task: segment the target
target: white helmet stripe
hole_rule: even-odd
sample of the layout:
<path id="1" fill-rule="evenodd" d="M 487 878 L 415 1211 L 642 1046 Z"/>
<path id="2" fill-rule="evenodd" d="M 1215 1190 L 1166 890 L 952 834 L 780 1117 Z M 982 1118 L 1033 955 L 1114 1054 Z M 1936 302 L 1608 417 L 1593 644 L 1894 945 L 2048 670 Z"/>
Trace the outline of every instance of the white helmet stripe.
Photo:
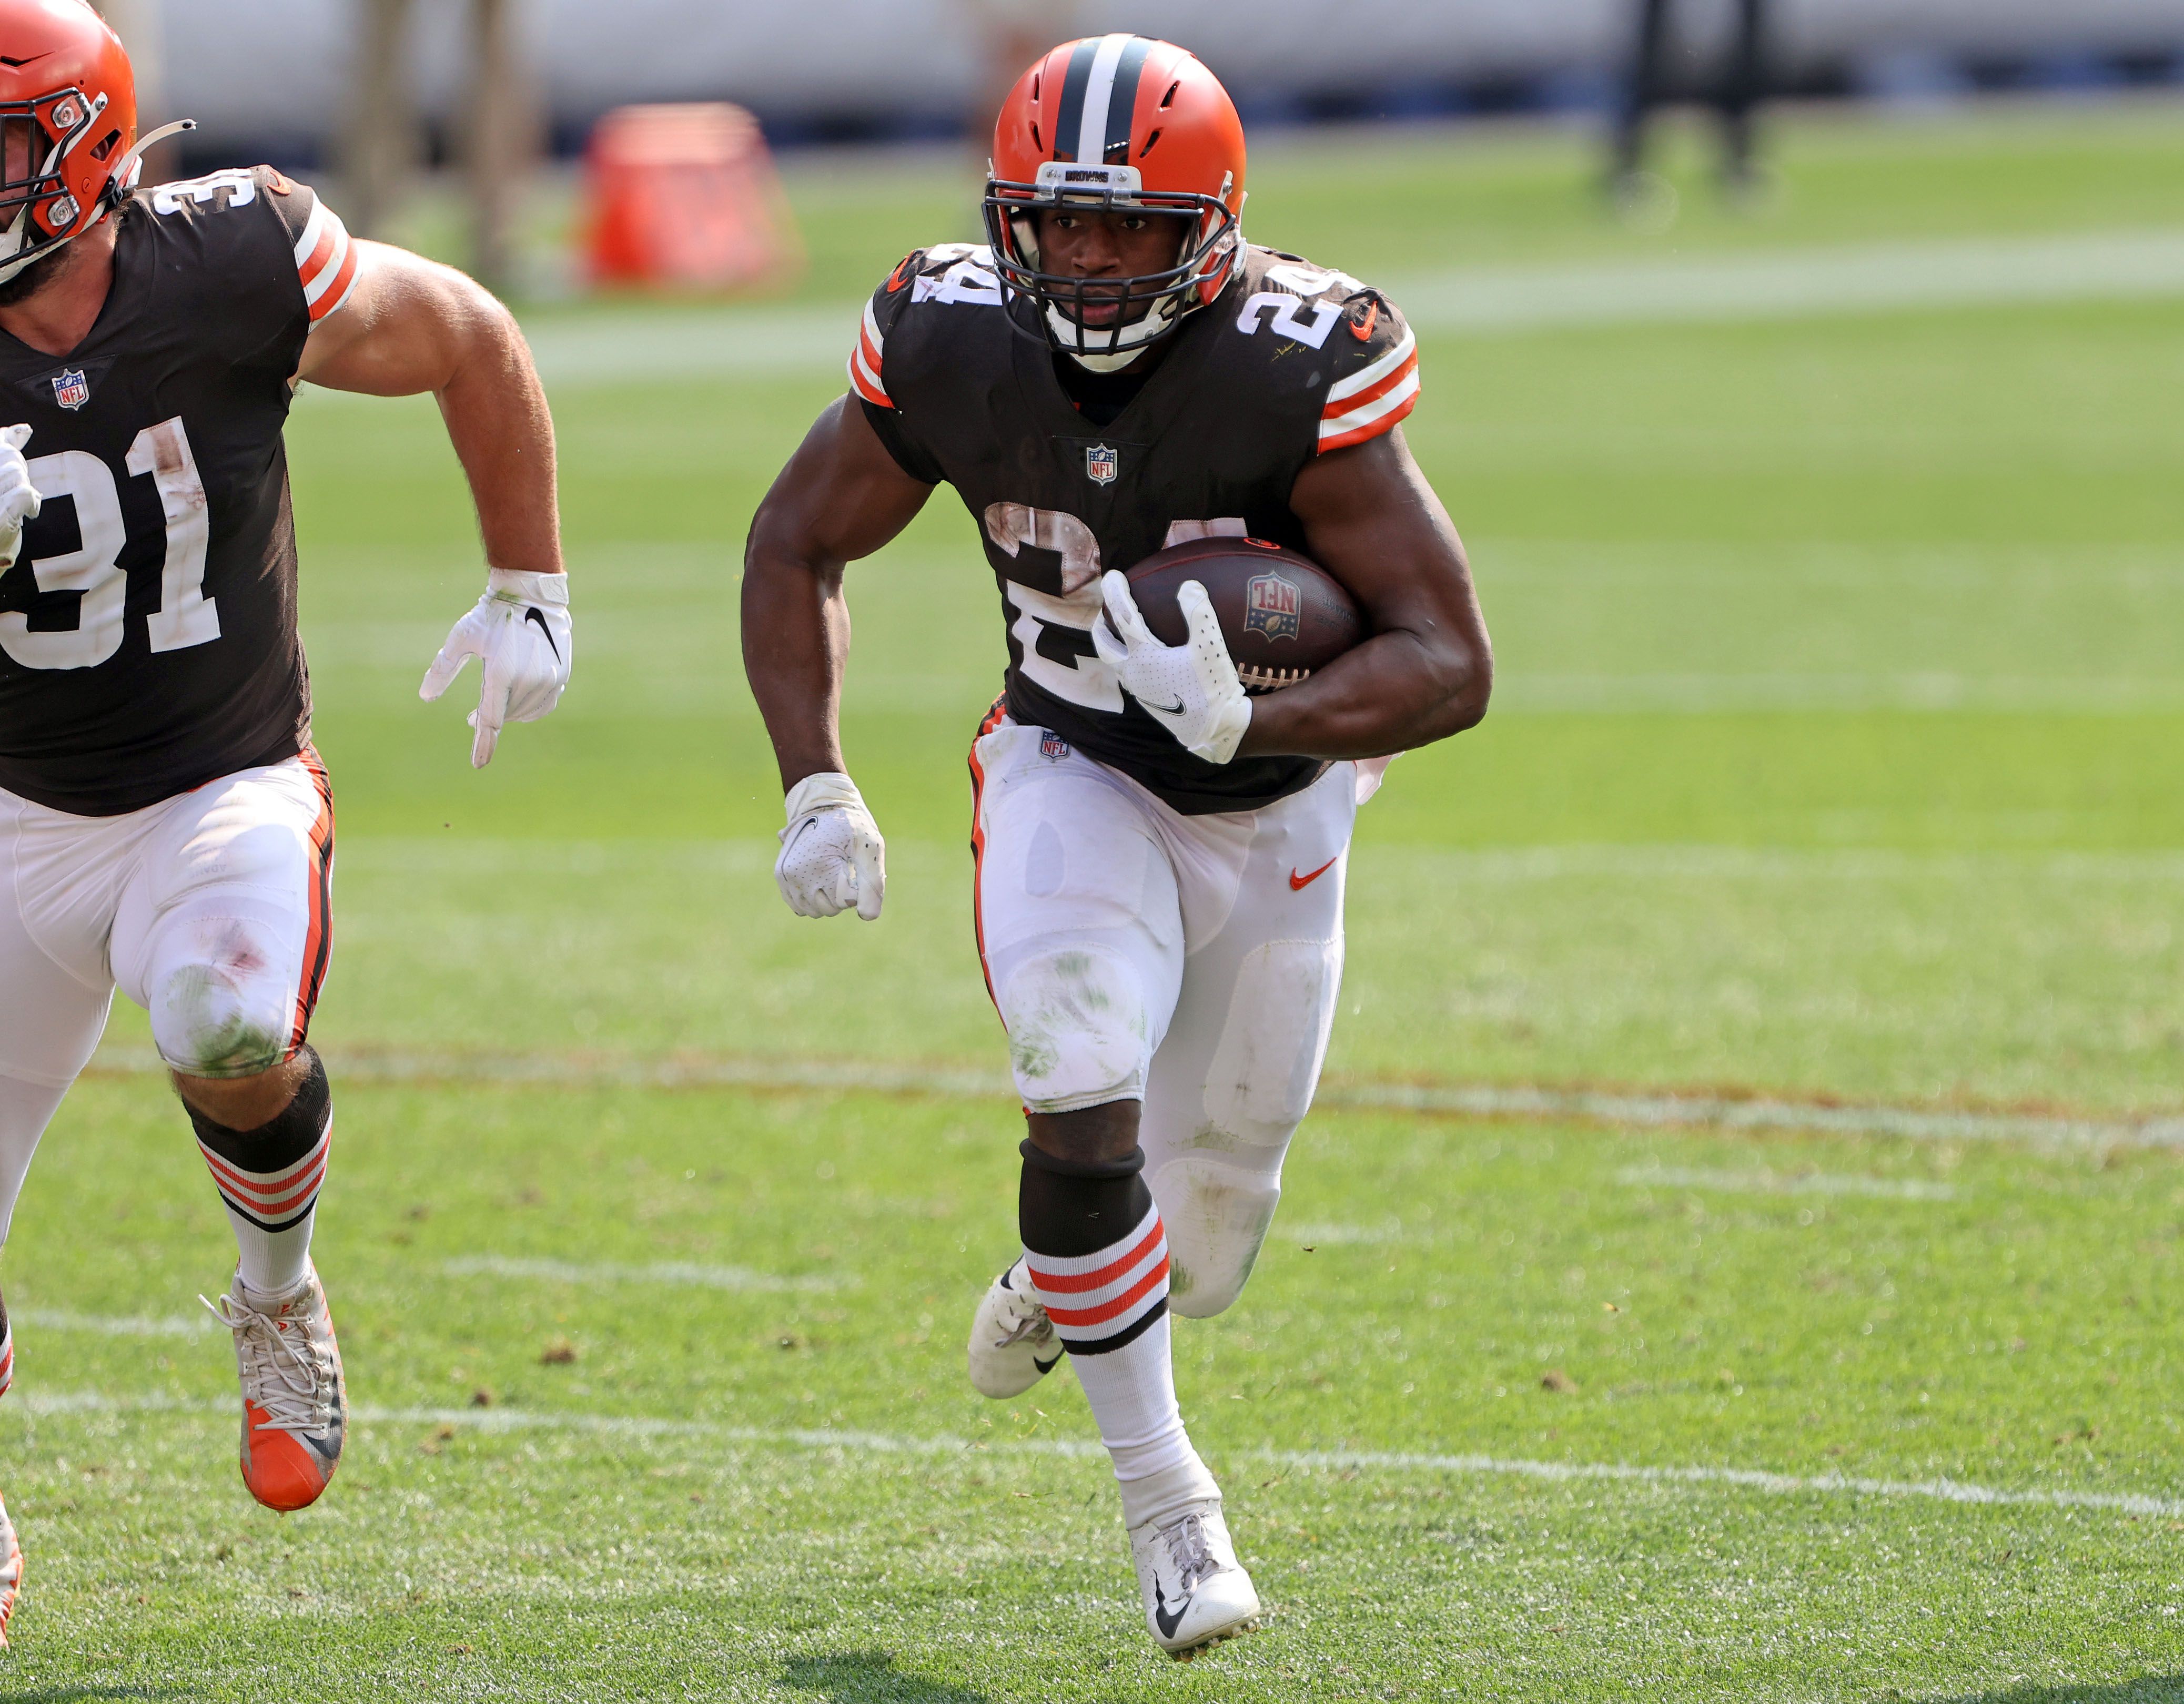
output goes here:
<path id="1" fill-rule="evenodd" d="M 1076 154 L 1078 163 L 1099 163 L 1104 159 L 1108 132 L 1108 114 L 1119 64 L 1133 37 L 1128 34 L 1112 34 L 1101 38 L 1092 63 L 1084 99 Z"/>

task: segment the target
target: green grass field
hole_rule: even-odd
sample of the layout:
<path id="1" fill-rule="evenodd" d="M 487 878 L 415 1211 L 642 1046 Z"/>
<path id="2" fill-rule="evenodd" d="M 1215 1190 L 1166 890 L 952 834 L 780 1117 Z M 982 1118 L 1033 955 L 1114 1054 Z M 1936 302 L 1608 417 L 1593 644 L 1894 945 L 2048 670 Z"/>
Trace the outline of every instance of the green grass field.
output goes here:
<path id="1" fill-rule="evenodd" d="M 464 493 L 431 406 L 305 395 L 290 433 L 320 737 L 341 801 L 337 955 L 315 1035 L 337 1069 L 339 1139 L 319 1239 L 359 1417 L 343 1473 L 319 1508 L 279 1520 L 236 1480 L 229 1350 L 195 1308 L 232 1259 L 219 1205 L 126 1009 L 32 1173 L 4 1270 L 20 1371 L 0 1416 L 0 1479 L 31 1558 L 0 1697 L 45 1700 L 701 1699 L 957 1704 L 1362 1699 L 2143 1701 L 2184 1697 L 2184 1367 L 2176 1334 L 2184 1176 L 2184 273 L 2126 290 L 2098 259 L 2111 238 L 2184 241 L 2184 114 L 2059 108 L 1898 124 L 1805 116 L 1780 126 L 1781 204 L 1733 218 L 1681 157 L 1682 220 L 1653 237 L 1605 220 L 1577 137 L 1490 130 L 1274 142 L 1256 162 L 1249 229 L 1420 300 L 1427 390 L 1408 434 L 1466 533 L 1501 660 L 1496 708 L 1478 732 L 1401 761 L 1359 826 L 1343 1021 L 1257 1277 L 1229 1316 L 1178 1326 L 1179 1383 L 1273 1618 L 1267 1632 L 1179 1668 L 1144 1638 L 1105 1462 L 1067 1373 L 1016 1404 L 981 1402 L 960 1366 L 968 1308 L 1012 1246 L 1017 1120 L 968 931 L 964 749 L 1000 668 L 992 583 L 947 493 L 892 550 L 855 571 L 847 751 L 890 841 L 889 911 L 876 927 L 789 917 L 769 878 L 779 789 L 737 661 L 734 582 L 749 512 L 838 375 L 857 296 L 911 244 L 970 231 L 959 161 L 791 166 L 812 269 L 782 303 L 643 318 L 626 303 L 541 309 L 532 325 L 554 384 L 581 654 L 564 707 L 473 775 L 459 704 L 418 705 L 415 680 L 479 576 Z M 1988 242 L 2004 283 L 1919 301 L 1618 318 L 1618 280 L 1841 265 L 1900 294 Z M 1518 281 L 1597 301 L 1567 321 L 1465 327 L 1469 294 Z M 1583 1113 L 1594 1090 L 1670 1107 L 1664 1123 Z M 2022 283 L 2055 256 L 2088 258 L 2083 288 Z"/>

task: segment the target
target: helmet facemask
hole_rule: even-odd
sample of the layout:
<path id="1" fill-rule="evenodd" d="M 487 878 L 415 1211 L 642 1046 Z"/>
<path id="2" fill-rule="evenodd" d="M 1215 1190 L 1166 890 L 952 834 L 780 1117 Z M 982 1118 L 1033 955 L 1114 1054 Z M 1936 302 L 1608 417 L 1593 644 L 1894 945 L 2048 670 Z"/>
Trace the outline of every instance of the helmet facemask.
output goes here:
<path id="1" fill-rule="evenodd" d="M 1239 214 L 1227 205 L 1228 182 L 1221 197 L 1145 189 L 1134 166 L 1042 162 L 1031 184 L 989 179 L 983 209 L 1011 326 L 1096 371 L 1116 371 L 1134 362 L 1148 346 L 1176 329 L 1188 312 L 1211 299 L 1224 282 L 1240 238 Z M 1078 276 L 1043 270 L 1037 231 L 1039 213 L 1058 210 L 1161 216 L 1184 224 L 1175 262 L 1156 272 L 1116 276 Z M 1118 311 L 1108 326 L 1089 325 L 1088 310 L 1113 306 Z"/>
<path id="2" fill-rule="evenodd" d="M 0 103 L 0 285 L 8 281 L 36 260 L 65 243 L 87 223 L 84 209 L 67 187 L 64 167 L 71 153 L 88 145 L 94 158 L 103 160 L 123 146 L 123 132 L 114 126 L 98 135 L 99 121 L 109 103 L 105 94 L 88 98 L 71 86 L 31 100 Z"/>

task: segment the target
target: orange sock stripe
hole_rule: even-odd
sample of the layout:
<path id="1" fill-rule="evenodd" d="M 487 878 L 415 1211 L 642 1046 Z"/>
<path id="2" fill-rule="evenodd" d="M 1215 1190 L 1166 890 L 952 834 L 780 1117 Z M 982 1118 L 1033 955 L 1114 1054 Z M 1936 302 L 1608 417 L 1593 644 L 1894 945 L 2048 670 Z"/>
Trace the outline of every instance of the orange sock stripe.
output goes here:
<path id="1" fill-rule="evenodd" d="M 1119 1279 L 1154 1252 L 1164 1238 L 1164 1226 L 1156 1217 L 1149 1232 L 1124 1255 L 1094 1271 L 1082 1273 L 1061 1273 L 1044 1270 L 1034 1263 L 1029 1267 L 1031 1276 L 1041 1295 L 1080 1295 L 1106 1287 Z M 1029 1257 L 1035 1262 L 1040 1256 Z"/>
<path id="2" fill-rule="evenodd" d="M 1158 1285 L 1164 1290 L 1171 1266 L 1166 1255 L 1131 1289 L 1106 1304 L 1095 1308 L 1078 1310 L 1059 1308 L 1048 1305 L 1047 1311 L 1050 1318 L 1056 1327 L 1079 1328 L 1095 1326 L 1108 1323 L 1129 1311 Z"/>

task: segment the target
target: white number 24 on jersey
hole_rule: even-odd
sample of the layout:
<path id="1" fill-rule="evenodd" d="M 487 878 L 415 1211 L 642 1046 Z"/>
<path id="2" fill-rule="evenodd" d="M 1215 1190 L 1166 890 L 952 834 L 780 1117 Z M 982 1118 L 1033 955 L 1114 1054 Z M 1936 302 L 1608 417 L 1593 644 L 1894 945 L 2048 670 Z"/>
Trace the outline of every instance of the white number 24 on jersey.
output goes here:
<path id="1" fill-rule="evenodd" d="M 32 459 L 27 463 L 31 482 L 47 503 L 64 496 L 74 499 L 80 539 L 77 548 L 30 562 L 40 593 L 79 593 L 78 623 L 65 631 L 31 631 L 23 611 L 0 612 L 0 649 L 23 667 L 58 670 L 96 666 L 114 655 L 122 643 L 128 577 L 117 563 L 127 539 L 117 482 L 106 462 L 85 450 L 67 450 Z M 216 601 L 203 595 L 209 518 L 203 486 L 181 418 L 176 416 L 140 432 L 129 450 L 125 466 L 131 476 L 151 476 L 162 504 L 165 523 L 165 556 L 160 604 L 148 617 L 150 649 L 156 654 L 209 643 L 220 637 Z"/>

